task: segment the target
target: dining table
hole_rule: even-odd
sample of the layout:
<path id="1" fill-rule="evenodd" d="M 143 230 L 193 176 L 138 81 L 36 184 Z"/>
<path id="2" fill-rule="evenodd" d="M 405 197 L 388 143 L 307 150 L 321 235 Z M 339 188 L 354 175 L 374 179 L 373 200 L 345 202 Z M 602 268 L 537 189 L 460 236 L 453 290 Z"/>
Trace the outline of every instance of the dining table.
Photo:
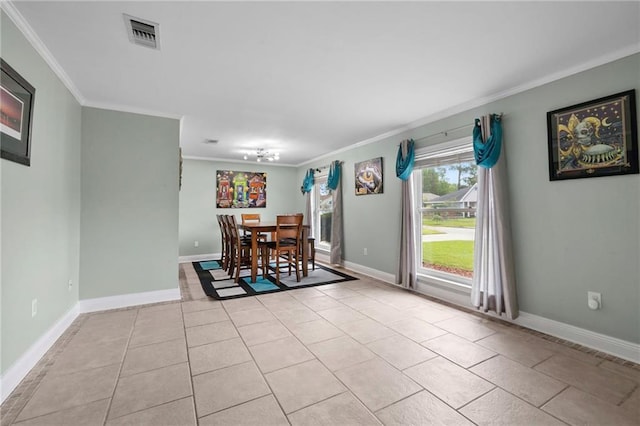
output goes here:
<path id="1" fill-rule="evenodd" d="M 271 222 L 264 221 L 266 222 L 255 222 L 242 224 L 238 224 L 238 228 L 251 234 L 251 282 L 255 282 L 257 277 L 258 263 L 258 256 L 254 255 L 258 252 L 258 239 L 260 234 L 267 233 L 275 233 L 277 229 L 277 224 L 275 221 Z M 302 274 L 305 278 L 308 274 L 309 245 L 308 236 L 310 225 L 302 225 L 302 233 L 301 237 L 302 245 Z"/>

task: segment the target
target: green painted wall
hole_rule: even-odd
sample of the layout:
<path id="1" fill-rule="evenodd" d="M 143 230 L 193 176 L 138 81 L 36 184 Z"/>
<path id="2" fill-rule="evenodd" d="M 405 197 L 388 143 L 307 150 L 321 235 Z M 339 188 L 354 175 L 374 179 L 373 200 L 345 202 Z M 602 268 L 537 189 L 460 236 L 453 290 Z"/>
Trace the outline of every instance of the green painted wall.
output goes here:
<path id="1" fill-rule="evenodd" d="M 178 288 L 178 212 L 179 120 L 84 107 L 82 111 L 82 139 L 81 182 L 82 206 L 81 210 L 80 299 L 86 299 L 174 288 Z"/>
<path id="2" fill-rule="evenodd" d="M 324 161 L 315 162 L 298 169 L 297 181 L 301 182 L 307 168 L 326 164 L 332 159 L 344 160 L 344 190 L 345 260 L 395 275 L 398 255 L 400 216 L 400 184 L 395 175 L 395 156 L 399 141 L 409 137 L 417 139 L 473 123 L 474 118 L 487 113 L 502 112 L 508 170 L 518 297 L 522 311 L 640 344 L 640 175 L 629 175 L 551 182 L 548 177 L 546 113 L 552 110 L 635 88 L 640 95 L 640 55 L 634 55 L 420 127 L 400 135 L 346 151 Z M 353 188 L 353 162 L 384 156 L 384 194 L 356 197 Z M 470 135 L 470 128 L 431 138 L 418 147 Z M 587 306 L 587 291 L 602 292 L 603 310 L 590 311 Z M 362 255 L 364 247 L 368 248 L 369 256 Z"/>
<path id="3" fill-rule="evenodd" d="M 0 373 L 6 372 L 17 359 L 78 302 L 78 264 L 79 248 L 81 111 L 79 104 L 4 12 L 0 12 L 0 48 L 2 58 L 36 88 L 33 116 L 31 166 L 27 167 L 4 159 L 0 160 L 1 176 L 1 237 L 2 243 L 1 258 L 1 348 Z M 31 317 L 31 301 L 38 298 L 38 311 L 36 317 Z M 72 289 L 68 289 L 68 280 L 73 282 Z"/>
<path id="4" fill-rule="evenodd" d="M 241 213 L 260 213 L 262 220 L 275 220 L 275 216 L 280 213 L 290 213 L 296 211 L 304 211 L 304 209 L 296 209 L 298 199 L 302 199 L 300 184 L 296 176 L 296 169 L 292 167 L 280 166 L 270 166 L 253 162 L 238 163 L 185 159 L 183 164 L 182 187 L 180 191 L 180 212 L 179 227 L 180 243 L 179 250 L 180 256 L 186 256 L 221 252 L 221 242 L 220 231 L 216 218 L 216 214 L 235 214 L 238 220 Z M 229 170 L 267 172 L 267 204 L 265 208 L 247 209 L 216 209 L 216 174 L 217 170 Z M 194 241 L 199 241 L 199 247 L 194 247 Z"/>

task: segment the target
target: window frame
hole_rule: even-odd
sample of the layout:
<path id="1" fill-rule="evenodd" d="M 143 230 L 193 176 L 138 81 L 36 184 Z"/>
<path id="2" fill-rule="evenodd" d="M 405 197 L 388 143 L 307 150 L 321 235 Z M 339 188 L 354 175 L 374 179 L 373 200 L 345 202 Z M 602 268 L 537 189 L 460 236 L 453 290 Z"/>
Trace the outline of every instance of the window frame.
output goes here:
<path id="1" fill-rule="evenodd" d="M 324 170 L 315 174 L 315 182 L 312 193 L 311 204 L 313 219 L 313 227 L 312 231 L 315 239 L 315 248 L 320 250 L 329 252 L 331 249 L 331 243 L 324 242 L 321 238 L 321 232 L 320 201 L 320 181 L 326 182 L 328 179 L 328 171 Z"/>
<path id="2" fill-rule="evenodd" d="M 441 166 L 438 164 L 428 164 L 433 157 L 447 157 L 442 153 L 451 152 L 458 152 L 467 145 L 471 150 L 463 150 L 466 159 L 468 151 L 473 153 L 473 141 L 471 136 L 432 145 L 416 150 L 416 165 L 413 172 L 414 183 L 413 188 L 415 201 L 413 210 L 414 219 L 415 260 L 418 290 L 420 291 L 422 286 L 428 287 L 422 291 L 429 293 L 431 286 L 462 293 L 470 294 L 472 282 L 472 278 L 463 277 L 459 275 L 422 267 L 422 215 L 426 209 L 422 204 L 422 169 Z"/>

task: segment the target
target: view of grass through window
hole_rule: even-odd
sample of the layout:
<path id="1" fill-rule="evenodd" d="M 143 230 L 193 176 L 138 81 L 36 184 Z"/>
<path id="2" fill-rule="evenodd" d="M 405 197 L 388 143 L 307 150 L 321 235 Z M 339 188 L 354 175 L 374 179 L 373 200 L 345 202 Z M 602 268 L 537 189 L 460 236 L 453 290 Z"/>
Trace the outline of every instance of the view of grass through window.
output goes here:
<path id="1" fill-rule="evenodd" d="M 464 162 L 442 166 L 423 168 L 421 172 L 422 201 L 420 210 L 422 219 L 421 259 L 423 268 L 454 274 L 462 277 L 471 278 L 473 273 L 473 256 L 477 199 L 477 166 L 472 162 Z"/>

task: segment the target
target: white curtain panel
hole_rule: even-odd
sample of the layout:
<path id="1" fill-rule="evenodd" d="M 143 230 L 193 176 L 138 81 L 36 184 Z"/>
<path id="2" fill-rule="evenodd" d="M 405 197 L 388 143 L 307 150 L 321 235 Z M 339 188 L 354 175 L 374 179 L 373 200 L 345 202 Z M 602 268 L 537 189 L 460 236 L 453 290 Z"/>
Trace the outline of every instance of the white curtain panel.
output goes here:
<path id="1" fill-rule="evenodd" d="M 312 209 L 312 194 L 316 189 L 314 184 L 314 190 L 306 193 L 306 202 L 304 216 L 304 225 L 310 225 L 311 229 L 310 230 L 309 235 L 314 235 Z"/>
<path id="2" fill-rule="evenodd" d="M 342 193 L 342 175 L 340 177 L 337 188 L 332 191 L 333 210 L 332 214 L 331 235 L 331 240 L 330 263 L 336 265 L 341 265 L 343 258 L 343 210 Z M 341 165 L 336 165 L 336 167 L 341 167 Z"/>
<path id="3" fill-rule="evenodd" d="M 414 222 L 414 175 L 412 173 L 407 180 L 401 180 L 401 229 L 400 256 L 398 268 L 396 275 L 396 283 L 401 285 L 406 288 L 415 289 L 416 283 L 416 266 Z M 405 150 L 407 141 L 403 141 L 403 153 Z"/>
<path id="4" fill-rule="evenodd" d="M 499 314 L 505 313 L 510 320 L 518 317 L 519 313 L 516 295 L 516 284 L 513 260 L 507 183 L 505 145 L 503 140 L 501 154 L 496 164 L 490 168 L 478 167 L 478 197 L 474 254 L 474 270 L 471 297 L 472 305 L 486 312 L 493 311 Z M 482 137 L 484 142 L 490 135 L 490 124 L 491 116 L 486 116 L 481 118 Z"/>

